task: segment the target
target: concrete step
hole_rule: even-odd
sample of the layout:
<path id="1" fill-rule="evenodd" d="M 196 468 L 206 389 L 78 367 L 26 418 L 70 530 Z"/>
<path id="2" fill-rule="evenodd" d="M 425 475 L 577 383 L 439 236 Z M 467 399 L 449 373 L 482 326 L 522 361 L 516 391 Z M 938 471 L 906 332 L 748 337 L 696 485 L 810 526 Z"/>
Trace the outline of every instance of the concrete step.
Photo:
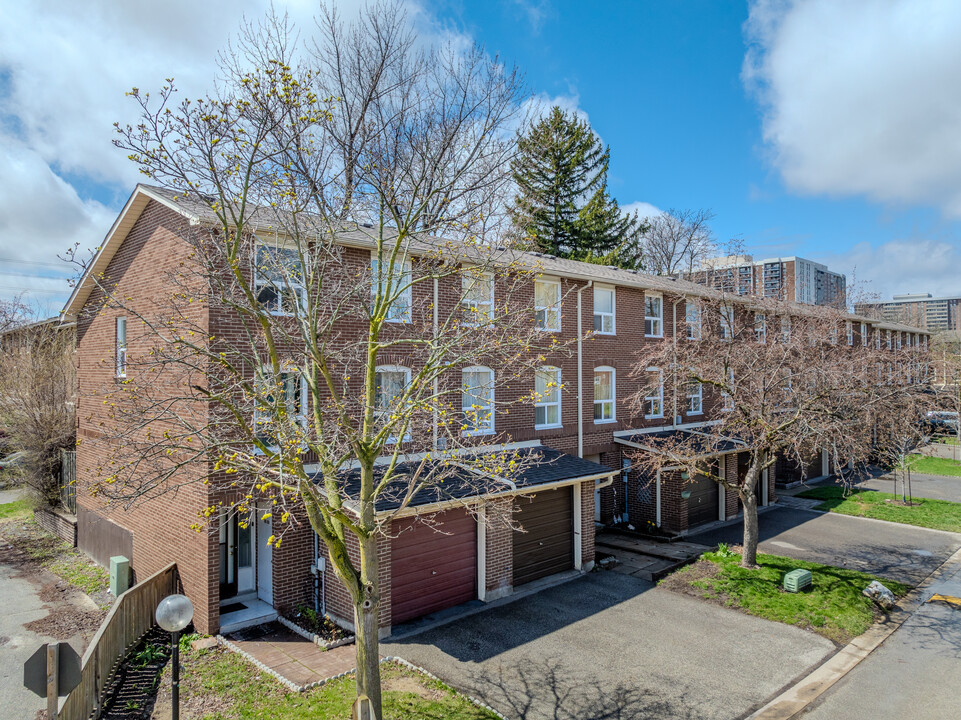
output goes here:
<path id="1" fill-rule="evenodd" d="M 246 628 L 271 622 L 277 619 L 278 615 L 277 611 L 265 602 L 254 600 L 241 603 L 245 606 L 243 609 L 222 614 L 220 618 L 220 634 L 222 635 Z"/>
<path id="2" fill-rule="evenodd" d="M 704 552 L 712 549 L 707 546 L 687 542 L 663 543 L 631 536 L 616 534 L 609 532 L 604 532 L 596 535 L 595 546 L 610 549 L 619 549 L 665 559 L 679 561 L 686 561 L 699 556 Z"/>

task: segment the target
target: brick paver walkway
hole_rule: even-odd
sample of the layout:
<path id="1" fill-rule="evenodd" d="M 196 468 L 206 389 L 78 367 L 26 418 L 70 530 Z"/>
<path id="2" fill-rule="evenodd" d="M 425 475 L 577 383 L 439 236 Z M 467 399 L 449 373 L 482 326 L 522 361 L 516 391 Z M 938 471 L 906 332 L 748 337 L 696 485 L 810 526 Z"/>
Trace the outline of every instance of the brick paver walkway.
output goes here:
<path id="1" fill-rule="evenodd" d="M 279 625 L 273 624 L 265 635 L 242 631 L 226 636 L 233 644 L 282 676 L 301 687 L 342 674 L 355 668 L 355 648 L 353 644 L 326 650 Z"/>

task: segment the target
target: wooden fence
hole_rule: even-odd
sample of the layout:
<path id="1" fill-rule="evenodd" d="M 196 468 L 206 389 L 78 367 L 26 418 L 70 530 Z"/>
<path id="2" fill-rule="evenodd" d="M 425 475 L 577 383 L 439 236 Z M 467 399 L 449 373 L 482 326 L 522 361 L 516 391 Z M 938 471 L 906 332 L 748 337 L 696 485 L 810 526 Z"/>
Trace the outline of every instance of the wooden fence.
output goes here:
<path id="1" fill-rule="evenodd" d="M 159 603 L 164 597 L 178 592 L 179 578 L 176 564 L 172 563 L 123 593 L 118 597 L 83 656 L 80 683 L 67 697 L 58 715 L 61 720 L 88 720 L 96 710 L 98 717 L 103 699 L 103 693 L 122 658 L 145 634 L 155 623 L 155 611 Z"/>
<path id="2" fill-rule="evenodd" d="M 61 503 L 66 510 L 75 515 L 77 511 L 76 504 L 76 451 L 72 451 L 61 449 Z"/>

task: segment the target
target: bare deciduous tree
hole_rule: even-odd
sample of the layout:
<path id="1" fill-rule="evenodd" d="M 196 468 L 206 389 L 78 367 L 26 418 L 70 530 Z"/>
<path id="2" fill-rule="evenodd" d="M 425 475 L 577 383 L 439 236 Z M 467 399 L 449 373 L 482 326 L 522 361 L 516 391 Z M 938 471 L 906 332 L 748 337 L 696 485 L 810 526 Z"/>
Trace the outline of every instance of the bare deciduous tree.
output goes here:
<path id="1" fill-rule="evenodd" d="M 681 210 L 671 209 L 666 212 L 647 219 L 648 227 L 642 238 L 643 250 L 642 254 L 645 270 L 654 274 L 663 275 L 690 274 L 700 266 L 701 261 L 717 253 L 717 244 L 709 224 L 714 217 L 714 213 L 708 209 L 690 210 Z"/>
<path id="2" fill-rule="evenodd" d="M 370 697 L 381 718 L 378 629 L 381 596 L 377 540 L 390 530 L 392 515 L 425 497 L 446 500 L 501 488 L 531 460 L 514 450 L 472 454 L 478 432 L 486 443 L 498 443 L 494 418 L 512 404 L 533 399 L 518 391 L 519 379 L 565 346 L 535 329 L 531 282 L 539 271 L 485 240 L 492 223 L 485 210 L 508 183 L 513 123 L 522 101 L 519 75 L 477 49 L 417 49 L 404 17 L 395 5 L 364 7 L 357 22 L 344 26 L 330 9 L 322 13 L 318 43 L 302 55 L 295 46 L 290 22 L 277 16 L 247 28 L 222 63 L 226 71 L 217 95 L 177 104 L 171 82 L 155 98 L 133 91 L 142 108 L 142 124 L 120 128 L 118 142 L 154 183 L 199 220 L 182 228 L 190 258 L 167 277 L 170 296 L 143 304 L 119 291 L 110 277 L 93 276 L 107 305 L 129 315 L 125 380 L 105 391 L 111 422 L 105 424 L 102 445 L 111 452 L 92 491 L 117 503 L 144 502 L 189 481 L 209 486 L 208 519 L 231 507 L 245 523 L 260 501 L 269 502 L 279 544 L 286 525 L 306 520 L 327 547 L 334 570 L 353 598 L 357 656 L 357 693 Z M 491 375 L 462 379 L 462 368 L 493 368 Z M 206 318 L 228 318 L 234 327 L 228 334 Z"/>

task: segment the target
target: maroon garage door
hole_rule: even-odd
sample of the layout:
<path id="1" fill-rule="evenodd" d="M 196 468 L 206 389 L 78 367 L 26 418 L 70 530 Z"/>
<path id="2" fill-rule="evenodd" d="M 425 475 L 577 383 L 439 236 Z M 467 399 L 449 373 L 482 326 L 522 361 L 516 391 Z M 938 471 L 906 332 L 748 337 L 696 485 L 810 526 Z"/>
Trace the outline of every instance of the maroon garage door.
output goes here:
<path id="1" fill-rule="evenodd" d="M 474 519 L 465 509 L 455 509 L 436 515 L 433 521 L 441 523 L 438 527 L 410 520 L 395 520 L 392 528 L 394 536 L 391 548 L 391 608 L 393 625 L 468 601 L 476 598 L 477 527 Z"/>
<path id="2" fill-rule="evenodd" d="M 515 587 L 549 575 L 571 569 L 573 565 L 573 495 L 570 486 L 558 489 L 540 492 L 531 497 L 519 497 L 517 501 L 519 510 L 515 517 L 525 532 L 513 532 L 513 581 Z"/>

